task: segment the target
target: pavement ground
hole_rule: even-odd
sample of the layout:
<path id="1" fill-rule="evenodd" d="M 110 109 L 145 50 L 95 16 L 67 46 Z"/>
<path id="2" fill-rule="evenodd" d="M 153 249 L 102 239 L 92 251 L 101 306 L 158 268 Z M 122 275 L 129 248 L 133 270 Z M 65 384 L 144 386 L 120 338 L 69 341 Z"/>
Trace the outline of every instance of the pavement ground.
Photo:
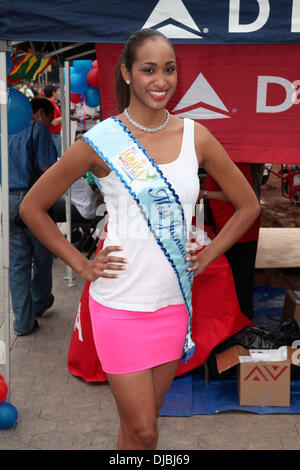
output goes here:
<path id="1" fill-rule="evenodd" d="M 116 436 L 119 424 L 115 403 L 108 384 L 104 383 L 87 384 L 81 379 L 70 375 L 67 366 L 67 356 L 77 310 L 84 281 L 73 274 L 73 279 L 77 286 L 69 287 L 66 278 L 66 265 L 58 259 L 54 259 L 53 273 L 55 302 L 39 321 L 40 327 L 33 334 L 17 338 L 11 327 L 10 374 L 10 396 L 8 401 L 18 409 L 18 421 L 14 428 L 7 430 L 0 430 L 0 450 L 114 450 L 116 446 Z M 267 450 L 300 449 L 300 415 L 260 415 L 243 412 L 227 412 L 214 415 L 197 415 L 190 417 L 159 417 L 160 433 L 158 449 L 165 450 Z M 0 366 L 0 372 L 4 366 Z"/>

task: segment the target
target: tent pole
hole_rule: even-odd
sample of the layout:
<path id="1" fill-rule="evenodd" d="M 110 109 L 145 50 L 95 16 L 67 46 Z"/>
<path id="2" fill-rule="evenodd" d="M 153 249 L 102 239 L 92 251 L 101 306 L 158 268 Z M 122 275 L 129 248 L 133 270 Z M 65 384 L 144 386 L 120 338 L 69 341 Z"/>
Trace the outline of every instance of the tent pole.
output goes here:
<path id="1" fill-rule="evenodd" d="M 7 41 L 0 41 L 0 97 L 1 119 L 1 164 L 2 172 L 1 179 L 2 211 L 2 255 L 3 277 L 3 302 L 4 324 L 5 361 L 5 365 L 4 378 L 8 388 L 8 392 L 6 400 L 9 400 L 10 394 L 10 302 L 9 279 L 9 177 L 8 154 L 8 119 L 7 112 L 8 100 L 7 89 L 6 60 L 6 51 L 9 51 Z"/>
<path id="2" fill-rule="evenodd" d="M 70 72 L 69 61 L 64 61 L 64 67 L 59 67 L 60 79 L 60 89 L 61 107 L 63 119 L 62 120 L 62 153 L 64 153 L 71 144 L 70 114 Z M 69 188 L 65 194 L 66 219 L 67 235 L 67 239 L 71 244 L 71 188 Z M 68 279 L 68 287 L 72 287 L 76 285 L 73 281 L 73 276 L 72 269 L 67 264 L 66 269 L 66 279 Z M 65 76 L 63 75 L 65 70 Z"/>

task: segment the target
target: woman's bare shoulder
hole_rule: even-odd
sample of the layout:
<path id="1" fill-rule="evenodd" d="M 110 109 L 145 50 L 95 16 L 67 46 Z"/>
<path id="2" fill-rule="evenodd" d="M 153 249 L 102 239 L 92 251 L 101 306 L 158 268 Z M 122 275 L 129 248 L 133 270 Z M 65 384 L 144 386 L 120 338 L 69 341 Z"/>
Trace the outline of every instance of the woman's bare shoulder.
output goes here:
<path id="1" fill-rule="evenodd" d="M 195 149 L 198 160 L 199 165 L 203 164 L 204 156 L 206 152 L 207 147 L 213 142 L 216 140 L 209 130 L 203 125 L 195 121 L 194 122 L 194 141 Z"/>
<path id="2" fill-rule="evenodd" d="M 184 118 L 179 117 L 175 115 L 172 115 L 170 121 L 173 127 L 177 130 L 182 129 L 184 126 Z"/>
<path id="3" fill-rule="evenodd" d="M 208 141 L 215 138 L 214 137 L 213 134 L 203 125 L 195 121 L 194 122 L 194 129 L 195 139 L 196 139 L 203 142 L 204 141 Z"/>

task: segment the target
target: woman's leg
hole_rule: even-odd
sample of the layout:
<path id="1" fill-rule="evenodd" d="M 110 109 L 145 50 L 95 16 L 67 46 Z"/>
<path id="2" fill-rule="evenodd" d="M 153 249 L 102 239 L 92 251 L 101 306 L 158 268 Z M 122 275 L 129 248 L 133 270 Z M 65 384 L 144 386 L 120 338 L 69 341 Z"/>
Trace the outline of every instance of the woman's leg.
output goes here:
<path id="1" fill-rule="evenodd" d="M 140 372 L 120 375 L 106 374 L 117 404 L 120 420 L 120 429 L 118 439 L 118 450 L 153 450 L 155 447 L 157 430 L 156 427 L 155 396 L 152 370 L 146 370 Z"/>
<path id="2" fill-rule="evenodd" d="M 120 428 L 118 438 L 118 450 L 135 449 L 152 450 L 156 448 L 158 437 L 158 431 L 157 418 L 165 395 L 169 388 L 176 373 L 179 361 L 177 360 L 151 369 L 135 373 L 120 375 L 116 375 L 106 374 L 117 404 L 120 418 Z"/>
<path id="3" fill-rule="evenodd" d="M 155 407 L 156 417 L 158 418 L 163 401 L 166 394 L 174 378 L 179 364 L 179 359 L 171 362 L 163 364 L 152 369 L 154 389 L 155 399 Z M 158 441 L 159 433 L 159 427 L 157 421 L 156 428 L 156 438 L 155 449 Z"/>
<path id="4" fill-rule="evenodd" d="M 155 394 L 156 412 L 156 416 L 158 416 L 165 396 L 175 376 L 179 363 L 179 359 L 171 362 L 163 364 L 152 369 L 153 373 L 154 390 Z"/>

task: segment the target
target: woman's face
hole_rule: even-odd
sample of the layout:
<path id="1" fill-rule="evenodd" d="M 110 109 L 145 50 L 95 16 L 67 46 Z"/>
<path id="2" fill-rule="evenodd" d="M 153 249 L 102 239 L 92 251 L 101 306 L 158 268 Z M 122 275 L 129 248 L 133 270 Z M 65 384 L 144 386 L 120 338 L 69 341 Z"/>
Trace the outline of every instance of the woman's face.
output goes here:
<path id="1" fill-rule="evenodd" d="M 176 58 L 173 50 L 167 41 L 162 38 L 154 37 L 143 42 L 138 48 L 136 52 L 136 59 L 132 66 L 131 75 L 127 72 L 130 83 L 130 104 L 132 105 L 137 102 L 153 109 L 160 109 L 164 108 L 176 89 L 177 81 Z"/>

